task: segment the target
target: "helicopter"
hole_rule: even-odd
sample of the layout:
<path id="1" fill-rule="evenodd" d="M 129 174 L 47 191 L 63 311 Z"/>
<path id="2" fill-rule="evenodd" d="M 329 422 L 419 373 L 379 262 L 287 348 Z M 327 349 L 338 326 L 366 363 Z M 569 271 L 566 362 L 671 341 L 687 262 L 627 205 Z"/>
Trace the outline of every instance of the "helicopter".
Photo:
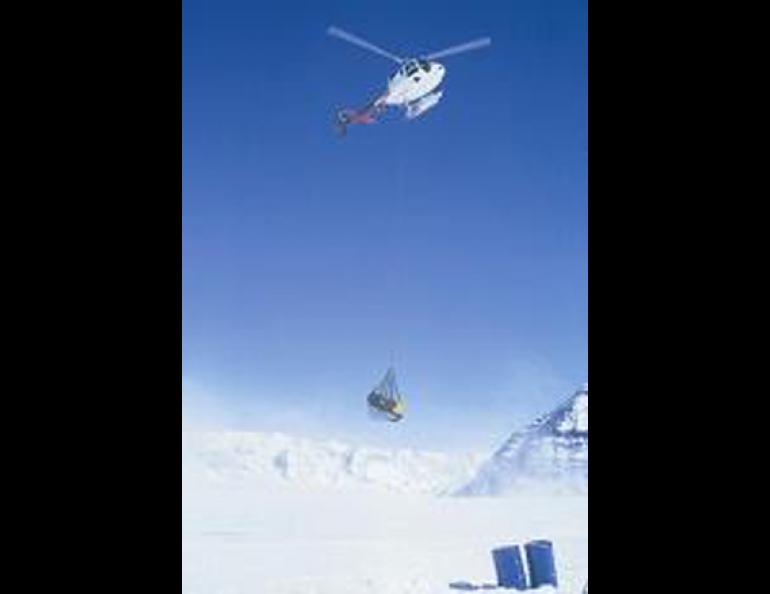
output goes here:
<path id="1" fill-rule="evenodd" d="M 485 47 L 491 44 L 491 39 L 486 37 L 456 45 L 421 57 L 411 58 L 402 58 L 338 27 L 332 26 L 327 29 L 328 34 L 353 44 L 396 62 L 400 67 L 388 78 L 386 89 L 365 107 L 358 109 L 343 109 L 337 112 L 335 124 L 340 135 L 345 135 L 349 124 L 370 124 L 376 122 L 379 116 L 390 107 L 403 109 L 407 119 L 414 119 L 436 105 L 443 95 L 443 90 L 438 89 L 446 74 L 446 68 L 437 59 Z"/>

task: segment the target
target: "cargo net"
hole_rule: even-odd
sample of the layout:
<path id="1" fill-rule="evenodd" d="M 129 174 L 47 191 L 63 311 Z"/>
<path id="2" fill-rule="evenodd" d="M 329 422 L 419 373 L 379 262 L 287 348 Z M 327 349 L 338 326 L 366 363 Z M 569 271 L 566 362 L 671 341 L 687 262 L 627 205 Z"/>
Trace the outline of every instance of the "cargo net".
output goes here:
<path id="1" fill-rule="evenodd" d="M 396 382 L 395 371 L 392 367 L 389 368 L 381 382 L 370 392 L 367 398 L 370 417 L 377 420 L 387 420 L 393 422 L 401 421 L 404 415 L 405 405 L 403 397 L 400 393 Z"/>

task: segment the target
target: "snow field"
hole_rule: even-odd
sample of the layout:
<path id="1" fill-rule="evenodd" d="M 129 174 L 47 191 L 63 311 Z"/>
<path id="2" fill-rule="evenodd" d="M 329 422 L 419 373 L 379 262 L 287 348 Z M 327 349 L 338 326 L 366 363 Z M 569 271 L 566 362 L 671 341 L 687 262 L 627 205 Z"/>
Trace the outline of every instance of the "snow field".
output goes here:
<path id="1" fill-rule="evenodd" d="M 183 501 L 183 593 L 188 594 L 441 594 L 462 592 L 456 587 L 465 583 L 477 587 L 496 582 L 491 554 L 493 548 L 540 538 L 553 540 L 561 593 L 578 594 L 587 578 L 587 497 L 579 496 L 484 498 L 444 498 L 365 493 L 353 494 L 255 494 L 248 490 L 219 488 L 186 495 Z"/>

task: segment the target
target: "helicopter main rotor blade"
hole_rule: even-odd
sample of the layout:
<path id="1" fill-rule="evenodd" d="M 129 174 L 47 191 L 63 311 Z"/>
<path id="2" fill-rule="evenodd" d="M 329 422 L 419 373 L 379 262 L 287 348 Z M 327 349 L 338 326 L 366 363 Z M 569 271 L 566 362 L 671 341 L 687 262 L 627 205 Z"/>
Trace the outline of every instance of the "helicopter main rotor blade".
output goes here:
<path id="1" fill-rule="evenodd" d="M 426 60 L 431 60 L 445 57 L 485 47 L 491 44 L 491 40 L 488 36 L 484 38 L 481 38 L 461 44 L 424 56 Z"/>
<path id="2" fill-rule="evenodd" d="M 400 64 L 405 60 L 369 42 L 343 30 L 333 26 L 330 26 L 327 31 L 329 35 L 334 36 L 368 50 L 390 59 Z"/>

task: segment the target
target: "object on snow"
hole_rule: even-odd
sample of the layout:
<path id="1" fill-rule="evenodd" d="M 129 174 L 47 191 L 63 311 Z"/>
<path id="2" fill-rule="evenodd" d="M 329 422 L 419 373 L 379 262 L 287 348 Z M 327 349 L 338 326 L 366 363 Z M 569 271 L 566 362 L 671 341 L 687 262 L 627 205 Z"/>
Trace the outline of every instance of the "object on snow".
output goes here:
<path id="1" fill-rule="evenodd" d="M 497 575 L 498 585 L 503 588 L 513 588 L 519 590 L 527 590 L 527 581 L 519 545 L 515 545 L 494 549 L 492 552 Z"/>
<path id="2" fill-rule="evenodd" d="M 558 587 L 556 571 L 553 553 L 553 547 L 551 542 L 546 540 L 538 540 L 529 542 L 524 545 L 530 582 L 530 588 L 535 589 L 545 585 L 550 585 L 556 588 Z"/>

